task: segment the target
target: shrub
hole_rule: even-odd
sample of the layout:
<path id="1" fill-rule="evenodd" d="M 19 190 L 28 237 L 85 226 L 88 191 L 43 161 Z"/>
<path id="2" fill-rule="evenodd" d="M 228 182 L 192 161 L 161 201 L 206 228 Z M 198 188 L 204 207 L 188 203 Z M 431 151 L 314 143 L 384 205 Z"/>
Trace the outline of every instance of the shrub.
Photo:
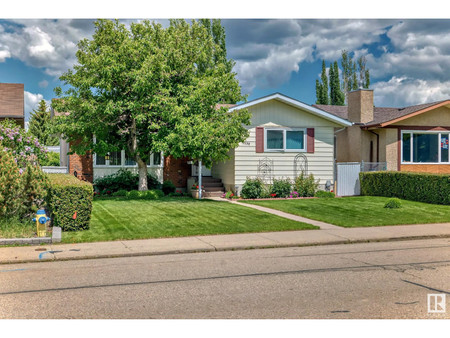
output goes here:
<path id="1" fill-rule="evenodd" d="M 360 173 L 360 177 L 361 195 L 373 196 L 396 197 L 402 199 L 410 200 L 428 203 L 450 205 L 450 175 L 421 173 L 383 171 L 381 172 L 364 172 Z"/>
<path id="2" fill-rule="evenodd" d="M 6 151 L 0 144 L 0 217 L 10 217 L 12 216 L 19 217 L 29 216 L 39 208 L 43 207 L 48 184 L 47 175 L 41 171 L 39 167 L 35 166 L 30 163 L 26 164 L 25 168 L 19 168 L 17 160 L 11 151 Z"/>
<path id="3" fill-rule="evenodd" d="M 115 173 L 99 178 L 94 181 L 94 185 L 97 191 L 108 191 L 115 192 L 119 190 L 125 190 L 129 191 L 134 190 L 138 188 L 139 180 L 139 175 L 128 170 L 124 169 L 120 169 Z M 149 173 L 147 177 L 148 181 L 148 189 L 152 189 L 159 188 L 160 184 L 156 178 L 153 175 Z"/>
<path id="4" fill-rule="evenodd" d="M 53 225 L 61 227 L 65 231 L 75 231 L 88 229 L 91 216 L 92 207 L 93 189 L 92 184 L 81 181 L 73 176 L 66 174 L 49 174 L 50 186 L 48 190 L 47 200 L 47 204 L 50 210 L 50 215 Z"/>
<path id="5" fill-rule="evenodd" d="M 393 209 L 401 208 L 402 207 L 401 202 L 401 200 L 397 198 L 390 198 L 386 203 L 384 206 L 384 208 L 388 208 Z"/>
<path id="6" fill-rule="evenodd" d="M 316 192 L 314 196 L 320 198 L 334 198 L 335 196 L 335 194 L 334 193 L 329 191 L 324 191 L 320 190 Z"/>
<path id="7" fill-rule="evenodd" d="M 47 154 L 47 158 L 40 161 L 40 165 L 43 166 L 60 166 L 60 157 L 59 153 L 53 152 L 48 152 Z"/>
<path id="8" fill-rule="evenodd" d="M 122 189 L 117 191 L 113 193 L 112 192 L 112 196 L 120 197 L 125 196 L 127 195 L 127 191 Z"/>
<path id="9" fill-rule="evenodd" d="M 270 195 L 276 195 L 271 197 L 275 197 L 284 198 L 289 196 L 292 190 L 292 184 L 289 178 L 285 179 L 274 179 L 272 184 L 270 188 Z"/>
<path id="10" fill-rule="evenodd" d="M 225 198 L 230 199 L 233 197 L 234 197 L 234 193 L 231 191 L 227 191 L 225 195 Z"/>
<path id="11" fill-rule="evenodd" d="M 252 179 L 252 178 L 247 177 L 247 178 L 245 182 L 242 187 L 241 194 L 243 198 L 249 199 L 253 199 L 260 198 L 262 194 L 264 189 L 264 185 L 261 179 L 257 178 Z"/>
<path id="12" fill-rule="evenodd" d="M 164 196 L 164 193 L 160 190 L 151 190 L 143 191 L 134 190 L 127 192 L 126 197 L 127 199 L 132 200 L 140 199 L 147 200 L 154 200 L 159 199 Z"/>
<path id="13" fill-rule="evenodd" d="M 175 192 L 176 188 L 172 181 L 168 180 L 167 180 L 165 181 L 164 181 L 162 186 L 162 190 L 166 196 L 167 195 Z"/>
<path id="14" fill-rule="evenodd" d="M 311 174 L 307 176 L 303 173 L 302 173 L 295 179 L 294 186 L 294 190 L 297 191 L 300 197 L 313 197 L 318 187 L 319 183 L 315 181 L 313 174 Z"/>

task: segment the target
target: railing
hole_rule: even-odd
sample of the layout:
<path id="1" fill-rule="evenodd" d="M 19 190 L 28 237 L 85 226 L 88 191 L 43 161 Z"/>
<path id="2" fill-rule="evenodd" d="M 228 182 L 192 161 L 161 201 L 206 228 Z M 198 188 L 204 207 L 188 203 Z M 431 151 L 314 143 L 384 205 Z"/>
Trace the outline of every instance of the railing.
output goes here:
<path id="1" fill-rule="evenodd" d="M 387 169 L 387 162 L 366 162 L 362 161 L 361 164 L 361 172 L 378 171 L 386 171 Z"/>

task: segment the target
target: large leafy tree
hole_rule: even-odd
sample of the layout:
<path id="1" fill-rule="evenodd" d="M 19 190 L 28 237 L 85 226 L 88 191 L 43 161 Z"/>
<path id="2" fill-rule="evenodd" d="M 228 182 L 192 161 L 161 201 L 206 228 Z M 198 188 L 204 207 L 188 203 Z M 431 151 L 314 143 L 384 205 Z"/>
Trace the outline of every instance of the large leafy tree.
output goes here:
<path id="1" fill-rule="evenodd" d="M 169 27 L 164 28 L 159 24 L 146 21 L 131 24 L 130 29 L 117 21 L 97 20 L 95 32 L 91 40 L 85 39 L 79 42 L 76 56 L 78 63 L 59 78 L 70 88 L 63 93 L 59 87 L 55 92 L 61 97 L 54 104 L 56 110 L 71 112 L 57 119 L 57 129 L 72 143 L 72 150 L 80 154 L 91 151 L 102 154 L 123 149 L 137 162 L 139 171 L 139 190 L 147 190 L 147 161 L 150 153 L 162 151 L 167 155 L 212 161 L 226 158 L 226 152 L 246 138 L 247 132 L 243 125 L 249 123 L 249 114 L 245 111 L 229 114 L 226 109 L 216 109 L 217 103 L 237 102 L 243 100 L 238 82 L 226 63 L 217 60 L 217 55 L 223 48 L 214 41 L 212 34 L 204 25 L 194 21 L 190 24 L 183 20 L 171 20 Z M 92 141 L 95 134 L 96 142 Z"/>
<path id="2" fill-rule="evenodd" d="M 41 100 L 37 109 L 33 110 L 30 117 L 29 126 L 29 132 L 38 139 L 41 144 L 48 146 L 54 146 L 59 144 L 59 140 L 56 136 L 52 134 L 51 130 L 52 128 L 51 123 L 51 116 L 46 103 L 45 100 Z"/>

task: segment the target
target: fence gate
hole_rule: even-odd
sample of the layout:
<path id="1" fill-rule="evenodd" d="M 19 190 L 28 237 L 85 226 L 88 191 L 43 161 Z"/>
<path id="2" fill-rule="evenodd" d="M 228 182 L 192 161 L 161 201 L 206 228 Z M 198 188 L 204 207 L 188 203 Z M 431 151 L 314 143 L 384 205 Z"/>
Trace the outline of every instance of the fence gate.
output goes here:
<path id="1" fill-rule="evenodd" d="M 359 174 L 361 170 L 361 163 L 357 162 L 353 162 L 349 163 L 337 163 L 337 196 L 351 196 L 360 195 L 360 187 Z"/>

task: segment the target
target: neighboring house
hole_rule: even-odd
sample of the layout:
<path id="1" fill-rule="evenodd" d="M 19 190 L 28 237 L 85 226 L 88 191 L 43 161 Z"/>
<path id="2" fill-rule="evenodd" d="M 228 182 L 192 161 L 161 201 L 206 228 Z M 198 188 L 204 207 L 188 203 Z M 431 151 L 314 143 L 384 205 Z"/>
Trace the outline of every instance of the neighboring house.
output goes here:
<path id="1" fill-rule="evenodd" d="M 213 164 L 211 173 L 213 177 L 221 179 L 226 190 L 230 190 L 239 193 L 247 177 L 261 177 L 269 182 L 274 178 L 288 178 L 292 180 L 302 171 L 313 175 L 323 189 L 328 181 L 333 185 L 335 164 L 334 145 L 334 137 L 335 131 L 352 125 L 350 122 L 340 117 L 286 96 L 279 93 L 275 93 L 246 103 L 235 106 L 228 110 L 232 111 L 242 109 L 248 109 L 251 113 L 251 124 L 245 127 L 249 130 L 249 137 L 235 149 L 230 150 L 229 154 L 231 158 L 227 161 Z"/>
<path id="2" fill-rule="evenodd" d="M 24 114 L 24 84 L 0 83 L 0 121 L 7 119 L 13 120 L 17 122 L 17 124 L 24 128 L 25 117 Z"/>
<path id="3" fill-rule="evenodd" d="M 315 107 L 353 123 L 352 126 L 336 133 L 337 157 L 337 162 L 387 162 L 387 170 L 438 173 L 450 173 L 449 139 L 450 135 L 450 100 L 446 100 L 406 107 L 396 108 L 374 107 L 373 98 L 373 90 L 360 89 L 349 93 L 347 106 L 313 105 Z"/>

